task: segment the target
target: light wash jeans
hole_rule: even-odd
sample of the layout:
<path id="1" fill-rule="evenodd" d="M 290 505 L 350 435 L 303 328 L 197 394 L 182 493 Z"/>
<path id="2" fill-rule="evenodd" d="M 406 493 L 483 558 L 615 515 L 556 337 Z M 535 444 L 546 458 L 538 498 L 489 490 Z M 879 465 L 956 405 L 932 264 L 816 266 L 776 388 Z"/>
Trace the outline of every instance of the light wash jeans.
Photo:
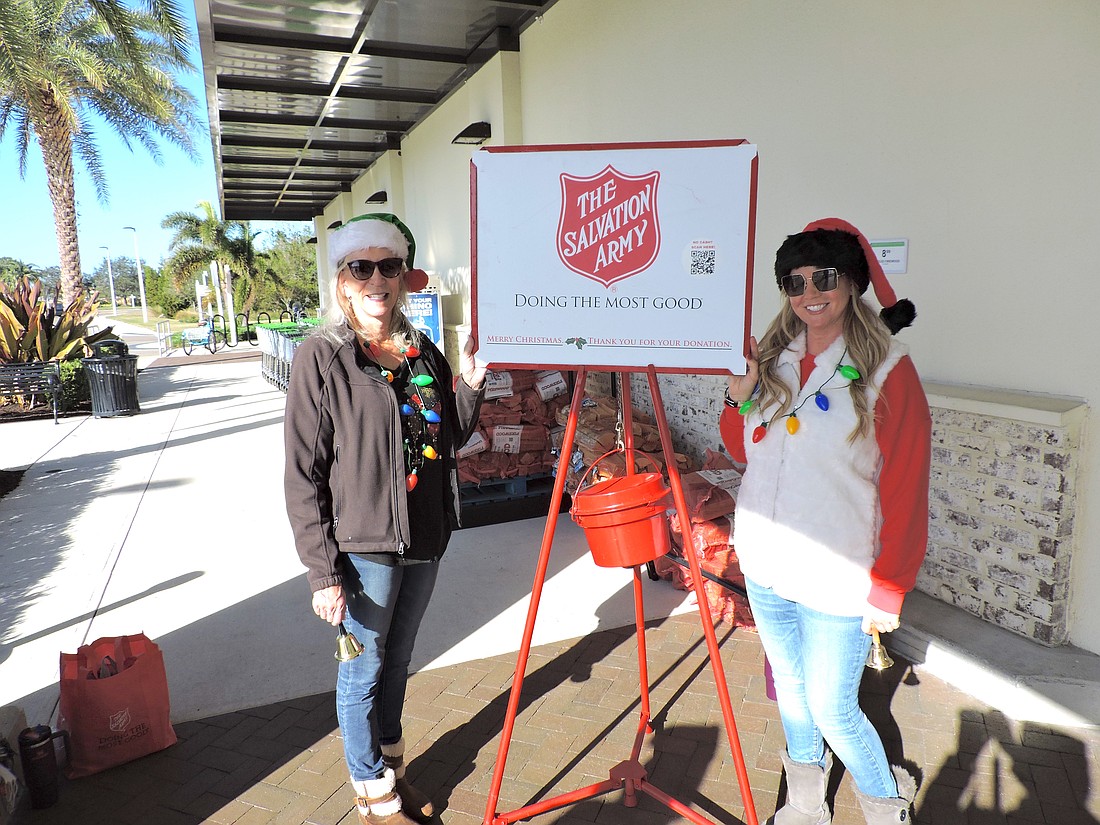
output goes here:
<path id="1" fill-rule="evenodd" d="M 862 617 L 836 616 L 818 612 L 777 596 L 771 588 L 763 588 L 746 578 L 746 588 L 763 647 L 770 663 L 789 756 L 794 762 L 824 765 L 826 743 L 849 771 L 861 793 L 878 798 L 897 798 L 897 788 L 879 735 L 858 704 L 858 692 L 872 638 L 861 630 Z"/>
<path id="2" fill-rule="evenodd" d="M 417 633 L 434 588 L 438 570 L 438 561 L 399 566 L 389 566 L 352 554 L 344 554 L 343 572 L 347 611 L 344 622 L 346 629 L 357 637 L 365 649 L 356 659 L 340 663 L 337 684 L 337 712 L 350 778 L 355 781 L 380 778 L 384 773 L 381 744 L 394 744 L 402 738 L 401 717 L 412 653 Z"/>

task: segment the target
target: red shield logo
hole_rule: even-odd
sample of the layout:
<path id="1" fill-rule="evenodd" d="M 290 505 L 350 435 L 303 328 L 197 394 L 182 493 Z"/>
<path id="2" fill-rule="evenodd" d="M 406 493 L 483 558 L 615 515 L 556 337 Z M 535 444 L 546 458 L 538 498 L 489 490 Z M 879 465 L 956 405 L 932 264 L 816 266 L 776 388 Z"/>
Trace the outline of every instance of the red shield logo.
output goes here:
<path id="1" fill-rule="evenodd" d="M 640 176 L 624 175 L 609 165 L 597 175 L 584 178 L 561 173 L 562 201 L 556 242 L 559 257 L 568 268 L 608 287 L 647 269 L 656 259 L 660 247 L 657 196 L 660 173 L 656 171 Z"/>

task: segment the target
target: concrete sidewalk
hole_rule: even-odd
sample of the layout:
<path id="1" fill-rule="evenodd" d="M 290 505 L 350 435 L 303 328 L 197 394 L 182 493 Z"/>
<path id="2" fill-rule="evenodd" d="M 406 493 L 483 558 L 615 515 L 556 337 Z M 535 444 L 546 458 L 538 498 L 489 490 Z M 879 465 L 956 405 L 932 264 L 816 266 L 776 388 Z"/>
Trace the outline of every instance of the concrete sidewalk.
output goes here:
<path id="1" fill-rule="evenodd" d="M 217 770 L 239 761 L 248 744 L 229 747 L 266 715 L 307 716 L 310 733 L 299 733 L 290 762 L 266 763 L 269 774 L 229 780 L 215 796 L 243 816 L 268 783 L 285 791 L 328 759 L 320 775 L 338 774 L 330 700 L 335 680 L 333 629 L 315 619 L 283 510 L 281 425 L 284 396 L 261 379 L 258 358 L 245 345 L 214 356 L 160 356 L 152 334 L 118 329 L 139 359 L 140 414 L 116 419 L 74 418 L 0 423 L 0 468 L 28 468 L 20 487 L 0 501 L 0 570 L 4 570 L 0 618 L 0 705 L 19 705 L 30 724 L 56 722 L 58 654 L 100 637 L 144 631 L 165 650 L 175 721 L 189 745 L 82 782 L 120 790 L 117 777 L 152 765 L 153 774 Z M 992 764 L 994 786 L 1001 770 L 1036 798 L 1045 782 L 1061 782 L 1095 816 L 1099 752 L 1098 657 L 1070 648 L 1045 650 L 936 603 L 913 597 L 891 646 L 918 663 L 910 672 L 922 687 L 895 680 L 887 705 L 908 755 L 930 768 L 947 759 L 965 786 L 992 743 L 1021 762 L 1025 736 L 1030 738 L 1026 760 L 1042 764 L 1043 735 L 1058 755 L 1056 773 L 1010 771 L 1011 760 Z M 435 719 L 416 734 L 422 751 L 439 752 L 432 742 L 464 739 L 463 726 L 473 720 L 484 736 L 473 750 L 479 770 L 445 777 L 456 801 L 486 791 L 486 764 L 510 665 L 519 646 L 544 519 L 459 531 L 443 563 L 437 592 L 420 634 L 413 668 L 437 698 L 416 712 Z M 593 565 L 579 529 L 560 516 L 536 630 L 531 670 L 552 666 L 553 658 L 600 647 L 609 632 L 617 650 L 633 622 L 630 577 Z M 742 630 L 722 653 L 732 657 L 730 684 L 756 691 L 734 708 L 751 744 L 764 798 L 779 786 L 775 711 L 759 695 L 759 644 Z M 667 651 L 702 637 L 690 598 L 663 583 L 645 583 L 647 618 L 672 632 Z M 326 780 L 299 792 L 292 810 L 338 810 L 336 816 L 286 814 L 281 821 L 338 822 L 348 810 L 342 789 Z M 605 682 L 585 680 L 588 686 L 562 699 L 563 681 L 546 688 L 562 718 L 588 719 L 587 706 L 603 706 Z M 679 694 L 698 705 L 714 694 L 704 674 Z M 471 821 L 473 802 L 452 805 L 455 822 Z M 237 821 L 207 809 L 185 821 Z M 700 724 L 720 737 L 720 718 L 706 711 Z M 730 783 L 727 763 L 720 758 L 711 781 Z M 237 732 L 215 747 L 211 730 Z M 497 709 L 490 718 L 477 714 L 487 703 Z M 176 821 L 153 817 L 102 821 Z M 209 746 L 225 761 L 212 767 Z M 469 675 L 493 672 L 493 684 Z M 588 731 L 583 721 L 568 745 Z"/>
<path id="2" fill-rule="evenodd" d="M 189 720 L 333 688 L 333 630 L 311 614 L 307 584 L 294 550 L 282 500 L 282 394 L 261 380 L 257 359 L 202 362 L 193 356 L 160 361 L 139 373 L 140 415 L 5 423 L 0 430 L 7 468 L 29 467 L 19 488 L 0 501 L 0 528 L 5 532 L 0 561 L 8 585 L 0 616 L 0 704 L 20 703 L 32 723 L 55 721 L 57 655 L 100 637 L 143 631 L 162 645 L 169 668 L 174 720 Z M 438 666 L 516 648 L 523 624 L 540 538 L 526 521 L 460 532 L 452 542 L 417 651 L 416 668 Z M 631 623 L 633 604 L 620 576 L 592 564 L 579 529 L 562 517 L 536 639 L 539 643 L 582 635 L 597 627 Z M 654 618 L 688 609 L 684 593 L 661 587 L 650 598 Z"/>

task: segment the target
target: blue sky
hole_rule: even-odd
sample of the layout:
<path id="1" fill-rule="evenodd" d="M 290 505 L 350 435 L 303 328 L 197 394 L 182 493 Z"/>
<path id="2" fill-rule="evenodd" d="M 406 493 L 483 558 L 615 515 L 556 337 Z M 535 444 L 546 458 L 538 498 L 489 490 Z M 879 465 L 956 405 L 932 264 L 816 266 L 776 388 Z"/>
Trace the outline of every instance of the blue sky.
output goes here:
<path id="1" fill-rule="evenodd" d="M 75 160 L 78 227 L 82 270 L 92 272 L 107 253 L 98 247 L 108 245 L 112 257 L 134 257 L 134 233 L 122 228 L 130 225 L 137 229 L 139 251 L 143 262 L 156 267 L 167 254 L 172 233 L 159 227 L 164 216 L 174 211 L 192 211 L 199 201 L 208 200 L 220 211 L 210 137 L 206 124 L 206 98 L 199 70 L 180 79 L 197 96 L 204 130 L 192 137 L 198 157 L 194 161 L 172 143 L 160 142 L 162 161 L 159 166 L 142 146 L 129 150 L 108 126 L 98 125 L 94 132 L 108 182 L 108 205 L 101 203 L 79 159 Z M 0 257 L 10 257 L 42 267 L 58 265 L 59 261 L 51 202 L 49 198 L 41 153 L 36 143 L 28 150 L 26 175 L 21 180 L 13 135 L 9 134 L 0 143 Z M 194 5 L 188 0 L 179 3 L 194 28 Z M 254 230 L 287 226 L 283 224 L 255 223 Z M 262 234 L 256 241 L 263 247 L 265 238 Z M 198 49 L 196 45 L 194 63 L 198 66 Z"/>

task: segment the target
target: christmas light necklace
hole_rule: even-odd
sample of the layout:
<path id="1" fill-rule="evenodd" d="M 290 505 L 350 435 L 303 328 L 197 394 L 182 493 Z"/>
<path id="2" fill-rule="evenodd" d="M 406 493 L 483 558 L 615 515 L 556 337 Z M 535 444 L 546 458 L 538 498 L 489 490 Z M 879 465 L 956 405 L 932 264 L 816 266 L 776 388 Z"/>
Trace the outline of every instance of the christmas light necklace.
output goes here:
<path id="1" fill-rule="evenodd" d="M 408 400 L 401 403 L 404 461 L 406 472 L 406 488 L 409 493 L 417 486 L 419 469 L 423 466 L 424 460 L 435 460 L 439 457 L 429 425 L 438 425 L 441 421 L 441 415 L 426 403 L 421 392 L 435 382 L 431 375 L 414 373 L 410 360 L 420 356 L 420 349 L 411 345 L 400 349 L 400 354 L 409 370 L 412 395 Z M 382 349 L 373 343 L 364 343 L 364 349 L 377 365 L 383 378 L 392 385 L 395 373 L 382 366 L 380 357 Z M 417 438 L 418 443 L 413 443 L 414 434 Z M 417 421 L 418 414 L 424 421 Z"/>
<path id="2" fill-rule="evenodd" d="M 825 387 L 838 373 L 843 377 L 848 380 L 849 384 L 860 377 L 860 372 L 853 366 L 841 363 L 849 351 L 845 348 L 834 370 L 812 395 L 808 395 L 790 412 L 779 417 L 787 419 L 786 428 L 789 434 L 794 435 L 799 430 L 800 424 L 797 417 L 797 413 L 812 397 L 817 407 L 824 412 L 828 411 L 830 406 L 828 398 L 822 391 Z M 768 427 L 777 418 L 774 416 L 768 420 L 763 422 L 754 429 L 752 435 L 752 443 L 758 443 L 766 436 Z M 757 390 L 754 390 L 753 396 L 741 403 L 738 407 L 738 411 L 742 416 L 747 415 L 755 404 Z"/>

